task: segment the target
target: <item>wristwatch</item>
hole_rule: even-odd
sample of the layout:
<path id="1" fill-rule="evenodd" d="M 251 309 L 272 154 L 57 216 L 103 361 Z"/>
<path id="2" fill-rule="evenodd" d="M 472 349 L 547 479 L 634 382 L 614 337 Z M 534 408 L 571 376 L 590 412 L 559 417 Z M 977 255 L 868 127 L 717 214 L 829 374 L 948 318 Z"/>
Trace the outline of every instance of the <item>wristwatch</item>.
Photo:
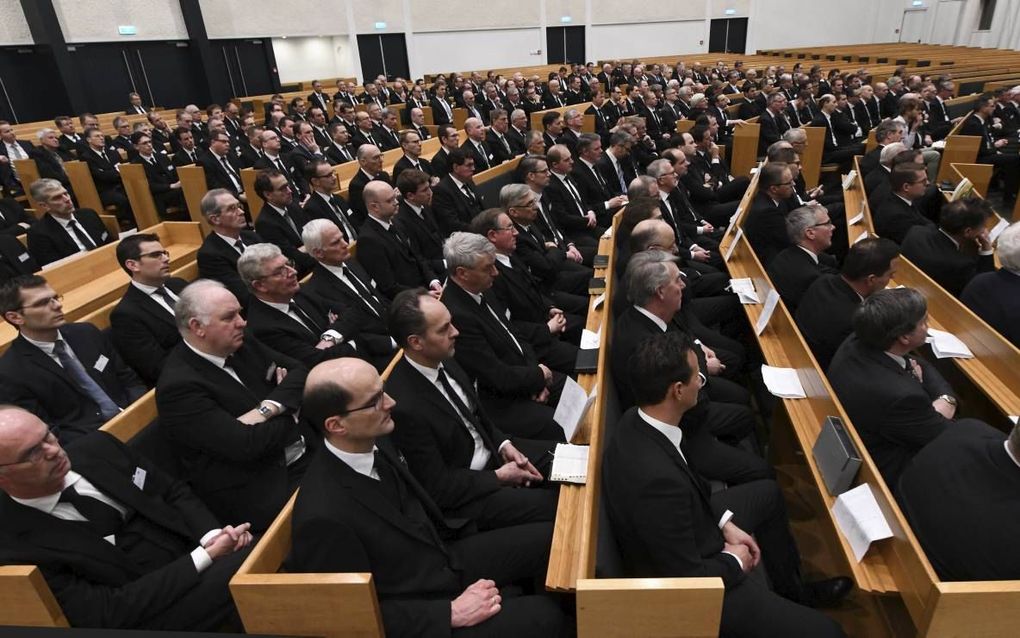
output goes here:
<path id="1" fill-rule="evenodd" d="M 257 410 L 264 418 L 268 419 L 272 417 L 274 413 L 274 409 L 269 406 L 263 404 L 258 407 Z"/>
<path id="2" fill-rule="evenodd" d="M 938 395 L 937 400 L 942 400 L 946 402 L 955 408 L 958 404 L 957 398 L 947 394 L 943 394 L 939 396 Z"/>

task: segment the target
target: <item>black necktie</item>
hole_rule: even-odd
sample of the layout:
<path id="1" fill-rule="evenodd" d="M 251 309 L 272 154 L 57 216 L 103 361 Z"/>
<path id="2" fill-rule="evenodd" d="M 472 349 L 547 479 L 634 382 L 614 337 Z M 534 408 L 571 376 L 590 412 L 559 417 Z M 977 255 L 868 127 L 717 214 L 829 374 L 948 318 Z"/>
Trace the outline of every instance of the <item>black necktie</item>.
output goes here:
<path id="1" fill-rule="evenodd" d="M 173 298 L 168 291 L 165 286 L 160 286 L 153 292 L 163 298 L 172 311 L 175 309 L 176 299 Z"/>
<path id="2" fill-rule="evenodd" d="M 578 208 L 582 216 L 587 215 L 578 192 L 569 175 L 564 178 L 564 183 L 567 189 Z"/>
<path id="3" fill-rule="evenodd" d="M 72 219 L 68 222 L 68 226 L 74 234 L 83 245 L 86 251 L 89 251 L 97 247 L 97 245 L 78 224 L 76 220 Z"/>
<path id="4" fill-rule="evenodd" d="M 476 203 L 476 198 L 472 191 L 471 191 L 466 183 L 461 187 L 466 196 L 472 203 Z"/>
<path id="5" fill-rule="evenodd" d="M 398 510 L 403 511 L 402 485 L 400 480 L 395 471 L 389 464 L 380 452 L 377 449 L 374 454 L 375 458 L 374 468 L 379 477 L 379 484 L 384 494 Z"/>
<path id="6" fill-rule="evenodd" d="M 482 161 L 483 170 L 490 168 L 488 160 L 486 151 L 483 145 L 480 144 L 476 144 L 476 149 Z"/>
<path id="7" fill-rule="evenodd" d="M 239 239 L 237 239 L 234 243 L 233 245 L 238 252 L 242 254 L 243 254 L 245 250 L 245 246 L 243 242 Z"/>
<path id="8" fill-rule="evenodd" d="M 80 514 L 86 518 L 91 526 L 103 537 L 115 534 L 123 524 L 123 519 L 120 513 L 114 508 L 93 497 L 85 496 L 77 492 L 73 485 L 61 492 L 58 502 L 72 504 Z"/>
<path id="9" fill-rule="evenodd" d="M 447 376 L 444 368 L 440 367 L 438 371 L 438 379 L 450 401 L 461 416 L 466 420 L 472 424 L 481 436 L 476 414 L 473 410 L 469 409 L 454 389 Z"/>
<path id="10" fill-rule="evenodd" d="M 288 303 L 290 312 L 297 316 L 300 320 L 300 321 L 309 332 L 317 336 L 323 332 L 322 326 L 321 326 L 297 304 L 293 301 Z"/>
<path id="11" fill-rule="evenodd" d="M 336 200 L 336 199 L 332 197 L 328 200 L 330 205 L 334 211 L 335 215 L 340 222 L 347 240 L 350 242 L 357 239 L 357 234 L 344 213 L 342 208 Z"/>
<path id="12" fill-rule="evenodd" d="M 378 316 L 382 316 L 382 308 L 381 304 L 374 294 L 370 290 L 353 272 L 350 268 L 342 267 L 342 273 L 354 287 L 362 298 Z"/>

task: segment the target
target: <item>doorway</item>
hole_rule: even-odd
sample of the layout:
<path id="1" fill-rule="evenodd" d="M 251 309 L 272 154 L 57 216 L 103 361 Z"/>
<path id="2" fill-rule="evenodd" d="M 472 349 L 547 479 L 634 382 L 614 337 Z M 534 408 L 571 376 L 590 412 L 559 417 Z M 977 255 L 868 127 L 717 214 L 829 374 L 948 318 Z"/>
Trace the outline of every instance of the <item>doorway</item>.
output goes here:
<path id="1" fill-rule="evenodd" d="M 745 54 L 748 23 L 748 18 L 731 18 L 729 19 L 712 19 L 710 25 L 709 52 L 732 53 Z"/>
<path id="2" fill-rule="evenodd" d="M 585 26 L 568 26 L 566 27 L 546 27 L 547 47 L 547 64 L 557 64 L 574 63 L 585 64 Z"/>
<path id="3" fill-rule="evenodd" d="M 393 34 L 366 34 L 358 35 L 358 47 L 362 70 L 362 76 L 366 81 L 375 78 L 380 75 L 385 75 L 388 81 L 393 81 L 396 77 L 409 78 L 410 76 L 405 37 L 403 33 Z"/>

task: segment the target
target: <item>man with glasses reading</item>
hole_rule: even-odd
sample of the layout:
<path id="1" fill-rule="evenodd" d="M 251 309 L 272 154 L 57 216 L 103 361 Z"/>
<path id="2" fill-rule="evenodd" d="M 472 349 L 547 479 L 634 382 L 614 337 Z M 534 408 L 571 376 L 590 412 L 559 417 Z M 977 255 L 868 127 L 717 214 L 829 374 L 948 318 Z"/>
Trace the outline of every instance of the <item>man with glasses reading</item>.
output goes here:
<path id="1" fill-rule="evenodd" d="M 113 347 L 96 326 L 89 323 L 67 323 L 63 313 L 61 298 L 40 275 L 27 275 L 15 278 L 0 287 L 0 311 L 6 321 L 18 330 L 18 336 L 0 360 L 0 402 L 17 405 L 31 412 L 47 423 L 64 443 L 97 429 L 145 393 L 147 389 L 138 377 L 121 359 Z"/>

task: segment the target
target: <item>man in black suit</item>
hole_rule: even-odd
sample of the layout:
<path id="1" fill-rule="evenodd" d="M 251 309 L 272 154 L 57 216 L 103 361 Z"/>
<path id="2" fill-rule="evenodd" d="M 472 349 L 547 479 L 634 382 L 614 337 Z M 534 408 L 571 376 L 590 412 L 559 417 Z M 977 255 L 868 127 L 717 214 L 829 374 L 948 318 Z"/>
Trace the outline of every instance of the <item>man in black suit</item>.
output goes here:
<path id="1" fill-rule="evenodd" d="M 510 112 L 510 125 L 507 130 L 506 135 L 514 155 L 524 154 L 527 150 L 526 136 L 528 132 L 528 115 L 526 111 L 520 107 Z"/>
<path id="2" fill-rule="evenodd" d="M 365 145 L 371 145 L 381 149 L 382 145 L 382 141 L 377 137 L 377 133 L 374 128 L 372 119 L 366 111 L 358 111 L 355 115 L 356 128 L 351 133 L 351 143 L 356 150 Z"/>
<path id="3" fill-rule="evenodd" d="M 131 123 L 124 117 L 120 116 L 114 118 L 112 122 L 114 128 L 117 132 L 117 134 L 107 139 L 107 144 L 109 150 L 117 155 L 120 161 L 129 161 L 133 158 L 135 151 L 130 138 L 132 132 Z"/>
<path id="4" fill-rule="evenodd" d="M 853 318 L 854 332 L 838 349 L 827 371 L 831 384 L 888 485 L 895 486 L 902 471 L 918 451 L 953 426 L 958 401 L 953 389 L 932 364 L 910 353 L 925 344 L 928 328 L 926 300 L 917 290 L 906 288 L 880 290 L 867 298 Z"/>
<path id="5" fill-rule="evenodd" d="M 984 273 L 973 277 L 964 289 L 960 298 L 963 303 L 1014 345 L 1020 347 L 1020 322 L 1016 321 L 1020 314 L 1020 225 L 1014 223 L 1000 234 L 996 241 L 996 248 L 1002 267 L 994 272 Z"/>
<path id="6" fill-rule="evenodd" d="M 33 147 L 32 143 L 16 139 L 16 133 L 11 124 L 4 120 L 0 120 L 0 171 L 0 186 L 7 190 L 8 194 L 15 196 L 23 194 L 24 188 L 17 173 L 12 161 L 19 159 L 24 160 L 30 158 Z"/>
<path id="7" fill-rule="evenodd" d="M 265 241 L 276 244 L 298 269 L 299 277 L 303 277 L 311 271 L 315 263 L 303 248 L 300 232 L 308 218 L 296 202 L 286 176 L 273 169 L 258 172 L 254 185 L 255 193 L 264 200 L 265 204 L 255 223 L 255 231 Z"/>
<path id="8" fill-rule="evenodd" d="M 101 130 L 97 129 L 88 130 L 85 136 L 89 148 L 79 156 L 87 163 L 101 201 L 104 206 L 116 206 L 118 219 L 123 227 L 129 227 L 134 225 L 133 213 L 123 187 L 119 172 L 116 167 L 121 162 L 120 155 L 114 150 L 106 149 L 105 138 Z"/>
<path id="9" fill-rule="evenodd" d="M 28 251 L 41 266 L 78 253 L 83 253 L 112 242 L 112 237 L 97 214 L 90 209 L 75 209 L 68 191 L 58 181 L 51 179 L 40 179 L 30 185 L 31 194 L 37 204 L 42 217 L 27 230 Z"/>
<path id="10" fill-rule="evenodd" d="M 59 152 L 62 160 L 69 161 L 76 159 L 77 155 L 78 149 L 84 142 L 82 136 L 77 133 L 73 118 L 61 115 L 54 118 L 54 124 L 59 132 Z"/>
<path id="11" fill-rule="evenodd" d="M 131 282 L 122 298 L 110 314 L 112 342 L 125 362 L 132 367 L 149 387 L 154 386 L 169 352 L 180 342 L 181 338 L 174 321 L 174 308 L 181 291 L 188 284 L 185 280 L 170 276 L 170 258 L 157 235 L 141 233 L 129 236 L 118 242 L 116 253 L 118 262 L 131 278 Z"/>
<path id="12" fill-rule="evenodd" d="M 430 99 L 434 123 L 438 125 L 452 124 L 453 120 L 452 108 L 447 100 L 445 84 L 437 84 L 434 93 Z"/>
<path id="13" fill-rule="evenodd" d="M 922 164 L 907 163 L 898 165 L 893 169 L 889 179 L 891 193 L 872 213 L 876 233 L 880 236 L 889 238 L 898 243 L 902 244 L 909 230 L 915 226 L 933 226 L 932 222 L 923 215 L 918 208 L 918 203 L 924 198 L 929 182 L 925 168 Z"/>
<path id="14" fill-rule="evenodd" d="M 39 146 L 34 147 L 30 153 L 31 159 L 35 160 L 40 178 L 57 179 L 68 191 L 72 190 L 70 180 L 63 165 L 64 159 L 60 156 L 59 140 L 57 131 L 50 129 L 43 129 L 38 132 Z"/>
<path id="15" fill-rule="evenodd" d="M 90 323 L 68 324 L 62 312 L 61 299 L 40 275 L 25 275 L 7 282 L 0 290 L 0 308 L 6 321 L 18 330 L 18 336 L 0 359 L 0 402 L 21 406 L 46 421 L 64 443 L 94 431 L 145 393 L 146 389 L 138 377 L 123 362 L 105 336 Z"/>
<path id="16" fill-rule="evenodd" d="M 807 584 L 801 581 L 799 555 L 790 531 L 782 494 L 774 480 L 757 480 L 711 494 L 700 472 L 700 458 L 690 445 L 690 432 L 680 425 L 683 415 L 695 406 L 700 387 L 697 358 L 690 337 L 677 333 L 666 333 L 644 341 L 631 358 L 626 372 L 635 379 L 637 406 L 626 412 L 617 424 L 604 456 L 602 477 L 606 507 L 622 556 L 624 575 L 631 577 L 720 576 L 725 588 L 720 630 L 723 635 L 756 636 L 790 635 L 845 636 L 837 624 L 825 616 L 804 606 L 836 603 L 852 589 L 852 581 L 841 577 Z M 776 592 L 769 591 L 761 579 L 747 575 L 763 562 Z"/>
<path id="17" fill-rule="evenodd" d="M 264 156 L 261 140 L 261 136 L 265 129 L 259 126 L 249 126 L 243 136 L 239 143 L 237 150 L 239 157 L 239 162 L 242 169 L 249 168 L 253 168 L 258 161 Z M 152 140 L 156 143 L 155 135 Z"/>
<path id="18" fill-rule="evenodd" d="M 568 148 L 564 145 L 556 144 L 549 149 L 546 157 L 551 176 L 544 191 L 546 200 L 551 210 L 554 219 L 568 239 L 585 252 L 597 251 L 598 238 L 606 229 L 599 226 L 596 212 L 588 207 L 571 175 L 574 161 Z"/>
<path id="19" fill-rule="evenodd" d="M 325 113 L 327 110 L 328 96 L 323 91 L 322 83 L 318 80 L 313 80 L 311 84 L 312 92 L 307 97 L 307 101 L 311 107 L 318 107 Z"/>
<path id="20" fill-rule="evenodd" d="M 768 163 L 761 170 L 758 183 L 758 191 L 744 221 L 744 231 L 759 260 L 767 268 L 774 257 L 792 245 L 787 231 L 785 218 L 789 210 L 788 202 L 794 191 L 794 183 L 791 171 L 787 165 L 782 163 Z"/>
<path id="21" fill-rule="evenodd" d="M 584 115 L 577 109 L 568 109 L 563 115 L 564 125 L 561 133 L 556 140 L 556 144 L 566 146 L 574 159 L 577 159 L 577 146 L 579 137 L 582 132 L 584 120 Z"/>
<path id="22" fill-rule="evenodd" d="M 776 91 L 769 96 L 766 109 L 761 114 L 758 121 L 760 126 L 759 137 L 758 156 L 764 156 L 771 145 L 781 140 L 784 133 L 792 127 L 786 115 L 787 99 L 781 91 Z"/>
<path id="23" fill-rule="evenodd" d="M 304 200 L 310 191 L 309 186 L 305 178 L 305 167 L 310 163 L 317 160 L 325 160 L 326 158 L 316 140 L 313 126 L 307 122 L 298 122 L 294 126 L 297 144 L 286 156 L 290 169 L 288 182 L 293 190 L 296 185 L 296 190 L 293 194 Z"/>
<path id="24" fill-rule="evenodd" d="M 730 173 L 729 165 L 719 156 L 719 147 L 712 140 L 712 129 L 707 125 L 697 124 L 689 131 L 695 143 L 696 151 L 687 157 L 691 162 L 691 167 L 688 173 L 689 180 L 699 184 L 701 188 L 697 191 L 689 189 L 696 202 L 703 199 L 712 202 L 725 202 L 740 201 L 749 184 L 749 179 L 745 176 L 734 177 Z"/>
<path id="25" fill-rule="evenodd" d="M 327 359 L 360 355 L 356 340 L 361 327 L 347 315 L 330 314 L 317 300 L 301 293 L 295 269 L 288 264 L 287 258 L 275 244 L 263 243 L 248 247 L 238 261 L 237 268 L 242 280 L 254 296 L 246 312 L 247 333 L 276 352 L 285 352 L 309 368 Z"/>
<path id="26" fill-rule="evenodd" d="M 175 167 L 199 164 L 199 158 L 203 151 L 196 146 L 194 134 L 190 129 L 182 127 L 176 127 L 173 132 L 173 139 L 178 147 L 172 157 L 172 161 Z"/>
<path id="27" fill-rule="evenodd" d="M 605 228 L 611 227 L 613 214 L 627 202 L 623 195 L 613 195 L 609 185 L 599 168 L 599 162 L 603 155 L 603 142 L 599 135 L 592 133 L 581 133 L 577 143 L 577 159 L 574 163 L 570 173 L 572 179 L 580 194 L 586 210 L 593 210 L 596 215 L 598 226 Z"/>
<path id="28" fill-rule="evenodd" d="M 305 177 L 311 189 L 311 193 L 304 205 L 303 211 L 308 219 L 325 219 L 335 224 L 348 242 L 353 242 L 358 238 L 351 212 L 346 203 L 339 195 L 335 194 L 337 187 L 337 181 L 336 172 L 330 164 L 323 160 L 315 160 L 305 166 Z"/>
<path id="29" fill-rule="evenodd" d="M 474 167 L 475 173 L 487 170 L 495 166 L 495 158 L 486 141 L 486 133 L 484 125 L 481 119 L 472 117 L 465 121 L 464 128 L 467 138 L 460 148 L 474 160 Z"/>
<path id="30" fill-rule="evenodd" d="M 207 235 L 197 253 L 197 262 L 200 278 L 212 279 L 224 284 L 242 305 L 246 306 L 250 295 L 237 273 L 236 262 L 247 246 L 263 242 L 262 238 L 248 228 L 243 207 L 230 191 L 223 189 L 212 189 L 202 199 L 200 205 L 201 213 L 213 231 Z"/>
<path id="31" fill-rule="evenodd" d="M 1020 188 L 1020 158 L 1015 149 L 1011 152 L 1004 152 L 1004 148 L 1009 142 L 1008 138 L 995 139 L 992 126 L 992 118 L 995 107 L 995 99 L 990 95 L 984 95 L 976 101 L 974 111 L 964 121 L 959 131 L 960 135 L 981 137 L 982 141 L 978 151 L 977 162 L 994 165 L 997 176 L 1002 178 L 1002 192 L 1005 208 L 1012 208 L 1017 196 L 1018 188 Z"/>
<path id="32" fill-rule="evenodd" d="M 417 133 L 422 140 L 430 139 L 433 136 L 425 123 L 424 114 L 421 108 L 410 108 L 410 126 L 408 130 L 412 130 Z"/>
<path id="33" fill-rule="evenodd" d="M 507 112 L 498 108 L 490 113 L 491 123 L 485 136 L 486 143 L 492 154 L 494 166 L 513 159 L 518 154 L 513 148 L 508 132 L 510 126 Z"/>
<path id="34" fill-rule="evenodd" d="M 963 199 L 942 206 L 938 225 L 917 226 L 911 227 L 902 243 L 902 253 L 944 289 L 955 297 L 959 297 L 970 280 L 979 272 L 989 272 L 995 269 L 993 250 L 986 221 L 994 212 L 984 199 Z"/>
<path id="35" fill-rule="evenodd" d="M 879 123 L 874 129 L 877 147 L 865 153 L 858 163 L 861 173 L 860 177 L 866 177 L 879 166 L 882 151 L 887 145 L 901 141 L 905 130 L 905 125 L 901 122 L 890 120 L 886 120 Z"/>
<path id="36" fill-rule="evenodd" d="M 811 205 L 794 209 L 787 214 L 785 222 L 788 236 L 793 245 L 779 252 L 770 262 L 766 272 L 791 314 L 795 313 L 805 292 L 818 277 L 827 274 L 838 274 L 836 259 L 826 252 L 831 246 L 834 226 L 826 209 L 820 205 Z"/>
<path id="37" fill-rule="evenodd" d="M 855 155 L 863 154 L 864 146 L 854 138 L 857 128 L 853 121 L 837 112 L 837 98 L 829 93 L 820 97 L 818 101 L 820 113 L 810 122 L 812 126 L 825 128 L 823 159 L 824 163 L 838 164 L 842 173 L 848 172 L 852 167 L 852 160 Z"/>
<path id="38" fill-rule="evenodd" d="M 325 147 L 325 154 L 328 161 L 333 165 L 337 165 L 355 161 L 356 151 L 350 143 L 350 131 L 340 122 L 334 122 L 329 125 L 330 144 Z"/>
<path id="39" fill-rule="evenodd" d="M 0 235 L 4 235 L 13 237 L 24 234 L 37 220 L 30 214 L 26 210 L 18 201 L 12 198 L 0 198 Z"/>
<path id="40" fill-rule="evenodd" d="M 65 451 L 44 422 L 17 407 L 0 407 L 0 531 L 5 539 L 0 559 L 5 564 L 38 565 L 68 622 L 75 627 L 192 631 L 219 631 L 226 626 L 241 629 L 228 589 L 228 582 L 248 554 L 252 539 L 247 523 L 223 527 L 186 486 L 103 431 L 80 439 Z"/>
<path id="41" fill-rule="evenodd" d="M 799 329 L 822 369 L 827 369 L 837 349 L 851 332 L 853 315 L 865 298 L 878 291 L 886 288 L 899 265 L 899 247 L 888 238 L 868 237 L 851 246 L 839 274 L 823 274 L 815 279 L 805 292 L 795 313 L 795 318 Z"/>
<path id="42" fill-rule="evenodd" d="M 160 422 L 172 444 L 191 486 L 215 514 L 227 520 L 249 520 L 255 533 L 265 530 L 293 492 L 304 471 L 315 437 L 296 417 L 307 371 L 297 360 L 272 350 L 253 338 L 244 336 L 245 321 L 240 314 L 241 306 L 221 283 L 202 279 L 183 289 L 175 308 L 175 317 L 183 339 L 168 356 L 155 390 Z"/>
<path id="43" fill-rule="evenodd" d="M 400 232 L 410 240 L 412 246 L 428 263 L 435 274 L 442 275 L 446 269 L 443 261 L 442 244 L 444 238 L 430 205 L 432 194 L 429 176 L 422 171 L 406 170 L 400 173 L 396 181 L 396 187 L 401 196 L 401 201 L 393 221 Z"/>
<path id="44" fill-rule="evenodd" d="M 468 376 L 453 358 L 458 332 L 446 307 L 421 289 L 399 293 L 389 311 L 390 329 L 404 347 L 404 355 L 394 368 L 385 385 L 387 393 L 397 402 L 393 414 L 400 427 L 394 430 L 394 441 L 406 456 L 410 470 L 446 514 L 473 519 L 482 530 L 491 529 L 538 521 L 552 521 L 555 517 L 558 489 L 514 489 L 521 487 L 539 487 L 551 466 L 551 442 L 508 437 L 492 421 L 484 410 Z"/>
<path id="45" fill-rule="evenodd" d="M 291 153 L 283 154 L 280 136 L 273 130 L 267 129 L 260 134 L 260 143 L 263 155 L 254 162 L 253 167 L 256 171 L 274 170 L 285 176 L 292 193 L 300 196 L 301 186 L 294 174 L 294 165 L 291 159 Z"/>
<path id="46" fill-rule="evenodd" d="M 154 152 L 151 136 L 139 131 L 132 134 L 131 139 L 137 152 L 132 162 L 143 166 L 149 187 L 160 218 L 165 218 L 168 208 L 172 207 L 183 210 L 184 204 L 183 193 L 180 180 L 170 159 L 163 153 Z"/>
<path id="47" fill-rule="evenodd" d="M 440 179 L 431 163 L 428 159 L 421 157 L 422 139 L 417 132 L 409 129 L 401 132 L 400 143 L 404 155 L 395 163 L 393 171 L 393 177 L 395 184 L 399 179 L 400 175 L 406 170 L 411 170 L 423 172 L 429 177 L 431 186 L 437 185 Z"/>
<path id="48" fill-rule="evenodd" d="M 18 238 L 9 234 L 0 234 L 0 285 L 20 275 L 28 275 L 37 271 L 41 268 Z"/>
<path id="49" fill-rule="evenodd" d="M 233 151 L 230 136 L 223 132 L 210 132 L 208 152 L 198 156 L 199 164 L 203 167 L 208 189 L 226 189 L 243 202 L 247 201 L 240 175 L 240 167 L 236 155 Z"/>
<path id="50" fill-rule="evenodd" d="M 390 362 L 398 347 L 387 331 L 386 316 L 389 300 L 380 292 L 371 278 L 350 252 L 348 243 L 336 227 L 325 220 L 316 219 L 309 222 L 302 231 L 302 237 L 309 252 L 318 261 L 309 281 L 302 286 L 301 295 L 311 299 L 329 314 L 334 315 L 357 340 L 358 356 L 369 361 L 381 372 Z"/>
<path id="51" fill-rule="evenodd" d="M 299 492 L 294 510 L 292 551 L 286 562 L 288 571 L 337 573 L 358 570 L 371 571 L 387 635 L 469 635 L 459 628 L 479 626 L 471 635 L 517 635 L 558 636 L 564 623 L 557 607 L 543 596 L 518 596 L 502 601 L 496 587 L 545 575 L 552 524 L 545 521 L 469 535 L 464 520 L 444 520 L 443 513 L 403 464 L 387 435 L 395 428 L 390 414 L 394 404 L 377 372 L 359 360 L 343 359 L 322 363 L 310 373 L 303 404 L 306 415 L 325 433 L 324 449 L 312 463 Z"/>
<path id="52" fill-rule="evenodd" d="M 442 298 L 452 315 L 460 334 L 461 347 L 457 349 L 456 359 L 476 381 L 483 403 L 504 431 L 529 438 L 563 440 L 563 429 L 551 418 L 565 379 L 564 375 L 539 360 L 532 343 L 539 343 L 539 330 L 545 330 L 546 342 L 549 338 L 548 326 L 531 327 L 531 334 L 521 333 L 522 326 L 511 321 L 509 313 L 489 290 L 498 272 L 495 267 L 495 249 L 485 238 L 475 234 L 457 232 L 447 239 L 444 248 L 450 279 Z"/>
<path id="53" fill-rule="evenodd" d="M 390 175 L 382 169 L 383 160 L 380 148 L 367 144 L 357 148 L 357 160 L 359 164 L 359 170 L 350 181 L 348 185 L 348 199 L 353 215 L 354 223 L 359 229 L 365 222 L 368 214 L 366 204 L 362 193 L 370 182 L 379 181 L 387 185 L 392 185 Z"/>
<path id="54" fill-rule="evenodd" d="M 419 253 L 409 239 L 394 223 L 397 207 L 396 190 L 386 182 L 374 181 L 365 186 L 365 202 L 368 209 L 368 218 L 362 226 L 357 247 L 358 259 L 383 293 L 391 299 L 402 290 L 419 287 L 428 287 L 437 297 L 442 291 L 442 285 L 426 259 Z"/>
<path id="55" fill-rule="evenodd" d="M 381 124 L 377 130 L 378 134 L 376 138 L 379 142 L 380 150 L 385 151 L 392 150 L 400 147 L 398 132 L 399 124 L 396 112 L 392 109 L 386 109 L 382 110 Z"/>
<path id="56" fill-rule="evenodd" d="M 456 128 L 451 125 L 439 125 L 437 131 L 437 135 L 440 141 L 440 147 L 430 160 L 436 175 L 441 178 L 450 172 L 449 153 L 460 147 L 459 134 Z"/>
<path id="57" fill-rule="evenodd" d="M 1008 438 L 994 428 L 957 425 L 920 450 L 901 477 L 897 495 L 904 513 L 940 579 L 950 581 L 1014 580 L 1020 577 L 1020 563 L 1012 553 L 1001 551 L 1016 537 L 1018 517 L 1016 491 L 1020 486 L 1020 427 L 1015 425 Z"/>
<path id="58" fill-rule="evenodd" d="M 466 230 L 474 217 L 486 207 L 482 197 L 473 183 L 473 176 L 476 167 L 474 157 L 463 149 L 454 149 L 448 152 L 449 172 L 440 181 L 433 191 L 433 210 L 443 234 L 447 236 L 453 232 Z"/>

